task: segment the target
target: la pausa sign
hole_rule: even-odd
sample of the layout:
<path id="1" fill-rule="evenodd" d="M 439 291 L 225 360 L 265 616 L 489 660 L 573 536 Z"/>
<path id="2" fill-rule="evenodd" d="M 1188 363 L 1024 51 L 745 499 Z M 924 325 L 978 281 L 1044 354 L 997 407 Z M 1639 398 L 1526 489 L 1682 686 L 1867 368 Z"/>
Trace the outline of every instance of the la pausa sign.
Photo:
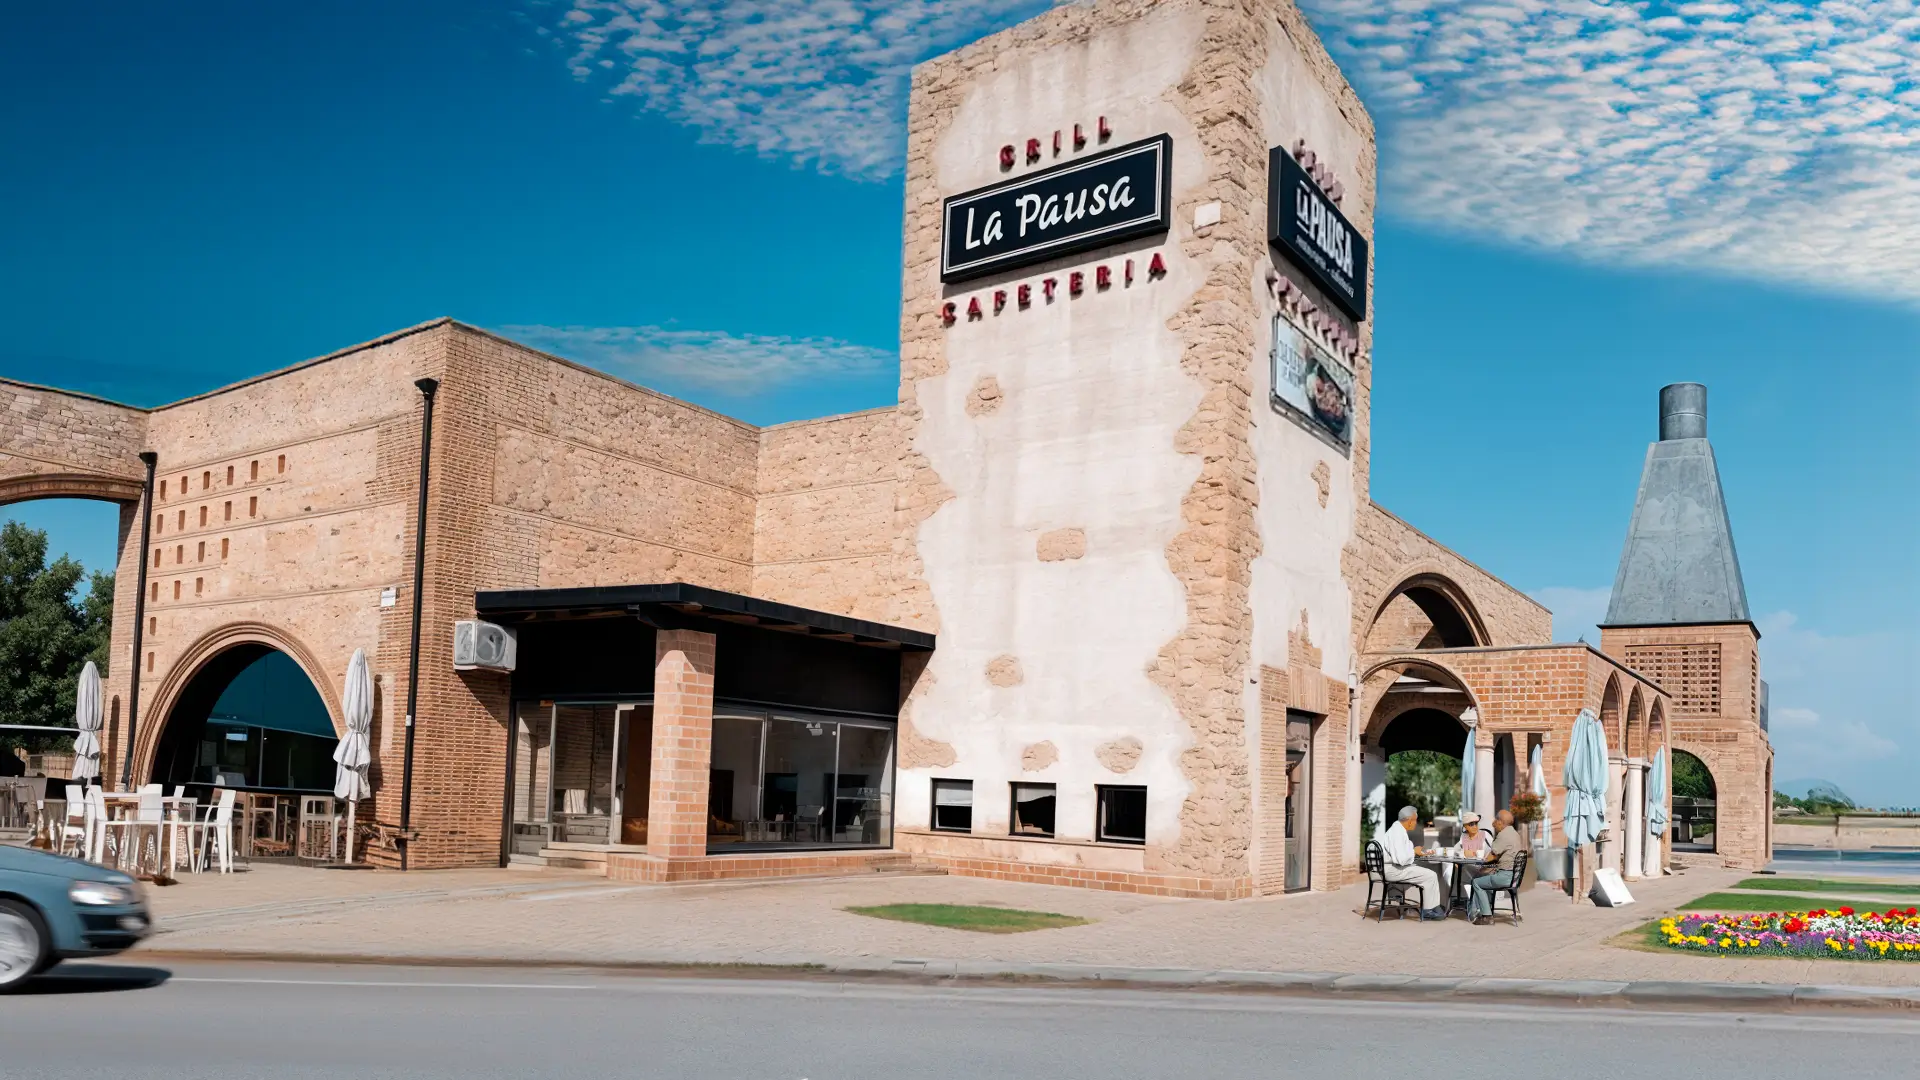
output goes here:
<path id="1" fill-rule="evenodd" d="M 1171 219 L 1171 138 L 1165 134 L 946 199 L 943 210 L 941 281 L 953 283 L 1111 245 L 1128 239 L 1165 232 Z"/>

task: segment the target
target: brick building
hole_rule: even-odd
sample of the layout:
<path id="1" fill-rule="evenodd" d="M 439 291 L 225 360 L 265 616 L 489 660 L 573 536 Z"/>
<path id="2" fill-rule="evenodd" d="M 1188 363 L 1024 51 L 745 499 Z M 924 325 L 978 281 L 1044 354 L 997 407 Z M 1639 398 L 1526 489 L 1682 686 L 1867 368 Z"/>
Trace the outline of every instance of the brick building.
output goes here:
<path id="1" fill-rule="evenodd" d="M 1100 0 L 1058 9 L 917 68 L 909 117 L 899 404 L 868 412 L 759 429 L 446 319 L 184 401 L 147 411 L 40 387 L 0 382 L 0 501 L 77 494 L 123 505 L 106 754 L 141 778 L 301 790 L 340 719 L 340 682 L 356 648 L 376 672 L 371 860 L 424 867 L 548 861 L 643 881 L 774 875 L 913 858 L 975 875 L 1209 897 L 1340 886 L 1354 875 L 1362 813 L 1378 813 L 1388 752 L 1474 745 L 1486 810 L 1521 784 L 1535 747 L 1554 786 L 1574 715 L 1593 708 L 1619 757 L 1610 862 L 1641 870 L 1632 780 L 1680 724 L 1668 692 L 1613 651 L 1552 643 L 1548 611 L 1370 501 L 1370 263 L 1376 153 L 1367 111 L 1288 0 Z M 515 633 L 513 671 L 453 664 L 454 623 L 479 618 Z M 413 607 L 422 611 L 410 840 L 398 840 Z M 420 596 L 412 594 L 424 400 L 415 381 L 436 379 Z M 138 454 L 158 456 L 150 494 Z"/>

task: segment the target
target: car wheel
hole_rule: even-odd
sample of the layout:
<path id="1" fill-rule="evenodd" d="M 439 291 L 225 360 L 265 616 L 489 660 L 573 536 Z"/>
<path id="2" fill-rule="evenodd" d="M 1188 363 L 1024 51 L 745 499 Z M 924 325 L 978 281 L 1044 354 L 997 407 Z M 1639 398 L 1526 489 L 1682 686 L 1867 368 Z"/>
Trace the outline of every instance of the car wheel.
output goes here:
<path id="1" fill-rule="evenodd" d="M 16 901 L 0 899 L 0 995 L 9 992 L 25 984 L 32 976 L 45 968 L 51 960 L 48 935 L 36 911 Z"/>

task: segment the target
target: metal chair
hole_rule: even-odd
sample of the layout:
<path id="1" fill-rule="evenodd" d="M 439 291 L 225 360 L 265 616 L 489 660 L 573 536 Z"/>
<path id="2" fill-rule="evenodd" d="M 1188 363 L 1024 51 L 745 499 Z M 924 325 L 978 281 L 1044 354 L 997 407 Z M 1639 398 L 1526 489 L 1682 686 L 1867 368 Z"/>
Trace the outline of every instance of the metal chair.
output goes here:
<path id="1" fill-rule="evenodd" d="M 1390 881 L 1385 876 L 1384 851 L 1378 841 L 1369 841 L 1366 847 L 1363 863 L 1368 882 L 1368 895 L 1362 914 L 1374 909 L 1377 923 L 1383 920 L 1384 911 L 1391 907 L 1399 913 L 1397 917 L 1403 919 L 1410 909 L 1417 915 L 1426 908 L 1424 886 L 1414 882 Z M 1411 907 L 1406 894 L 1410 890 L 1420 893 L 1419 907 Z M 1373 899 L 1376 888 L 1379 892 L 1379 900 Z"/>
<path id="2" fill-rule="evenodd" d="M 1490 916 L 1498 913 L 1498 898 L 1504 894 L 1509 900 L 1510 915 L 1515 925 L 1522 921 L 1518 903 L 1518 891 L 1529 864 L 1530 853 L 1524 850 L 1515 853 L 1514 863 L 1509 885 L 1498 889 L 1489 890 Z"/>

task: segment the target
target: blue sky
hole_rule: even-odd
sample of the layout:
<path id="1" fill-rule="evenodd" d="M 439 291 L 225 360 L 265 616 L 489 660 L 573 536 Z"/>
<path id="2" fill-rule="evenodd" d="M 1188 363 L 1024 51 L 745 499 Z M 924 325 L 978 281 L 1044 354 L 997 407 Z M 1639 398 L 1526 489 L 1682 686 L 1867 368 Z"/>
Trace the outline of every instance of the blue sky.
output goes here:
<path id="1" fill-rule="evenodd" d="M 0 373 L 154 405 L 444 314 L 485 326 L 759 423 L 889 404 L 895 395 L 904 70 L 915 60 L 1016 21 L 1046 5 L 979 0 L 498 3 L 417 0 L 409 4 L 16 6 L 0 44 L 0 203 L 11 210 L 0 254 Z M 1380 502 L 1556 608 L 1559 636 L 1589 635 L 1605 604 L 1662 383 L 1686 379 L 1711 385 L 1711 422 L 1773 691 L 1778 777 L 1825 777 L 1876 803 L 1920 803 L 1907 763 L 1920 754 L 1920 706 L 1907 673 L 1920 664 L 1920 514 L 1920 89 L 1915 4 L 1620 4 L 1312 1 L 1305 5 L 1380 122 L 1383 171 L 1377 253 L 1374 494 Z M 112 548 L 111 508 L 44 502 L 0 511 L 53 529 L 55 546 L 102 564 Z"/>

